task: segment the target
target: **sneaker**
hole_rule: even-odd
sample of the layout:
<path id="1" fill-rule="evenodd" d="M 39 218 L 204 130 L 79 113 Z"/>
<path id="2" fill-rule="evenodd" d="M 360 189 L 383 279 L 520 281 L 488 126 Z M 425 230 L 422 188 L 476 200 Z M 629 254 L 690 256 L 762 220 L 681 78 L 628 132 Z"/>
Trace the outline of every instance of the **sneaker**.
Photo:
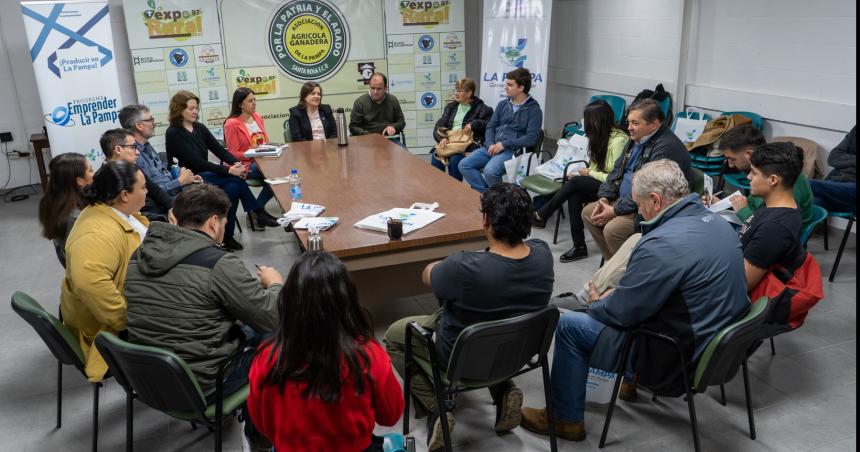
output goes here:
<path id="1" fill-rule="evenodd" d="M 545 219 L 540 219 L 536 211 L 533 215 L 532 222 L 532 227 L 542 229 L 546 227 L 547 220 Z"/>
<path id="2" fill-rule="evenodd" d="M 560 262 L 565 263 L 574 261 L 582 259 L 588 257 L 587 247 L 583 246 L 575 246 L 565 253 L 560 256 Z"/>
<path id="3" fill-rule="evenodd" d="M 549 435 L 549 424 L 546 409 L 540 409 L 524 407 L 521 411 L 521 424 L 525 429 L 538 434 L 545 435 Z M 555 432 L 558 437 L 570 441 L 583 441 L 586 437 L 584 422 L 577 422 L 555 421 Z"/>
<path id="4" fill-rule="evenodd" d="M 444 438 L 441 426 L 440 420 L 437 413 L 435 412 L 428 416 L 428 450 L 429 452 L 445 449 Z M 450 436 L 453 432 L 455 424 L 455 419 L 452 412 L 446 411 L 449 435 Z"/>
<path id="5" fill-rule="evenodd" d="M 520 424 L 521 418 L 521 411 L 523 398 L 523 394 L 521 390 L 514 385 L 505 391 L 500 401 L 496 406 L 496 420 L 494 428 L 496 432 L 504 432 L 509 431 L 515 428 Z"/>
<path id="6" fill-rule="evenodd" d="M 224 248 L 225 248 L 229 251 L 238 251 L 243 249 L 242 244 L 237 241 L 234 237 L 230 236 L 225 238 L 222 244 Z"/>

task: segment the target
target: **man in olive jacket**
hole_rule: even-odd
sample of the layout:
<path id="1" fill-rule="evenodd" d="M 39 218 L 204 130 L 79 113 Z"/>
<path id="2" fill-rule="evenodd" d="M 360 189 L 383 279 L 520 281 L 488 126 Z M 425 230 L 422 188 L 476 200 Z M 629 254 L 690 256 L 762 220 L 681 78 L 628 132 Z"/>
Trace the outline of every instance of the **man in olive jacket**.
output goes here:
<path id="1" fill-rule="evenodd" d="M 243 344 L 256 336 L 276 329 L 278 296 L 283 283 L 282 274 L 270 267 L 261 267 L 258 273 L 259 281 L 253 277 L 239 258 L 221 247 L 230 203 L 225 193 L 218 187 L 204 183 L 186 188 L 176 196 L 170 224 L 166 223 L 151 226 L 146 238 L 131 259 L 125 285 L 125 294 L 128 304 L 127 327 L 130 343 L 166 348 L 186 361 L 197 379 L 204 394 L 208 396 L 215 390 L 215 379 L 219 365 L 232 358 Z M 224 392 L 228 393 L 246 383 L 250 359 L 240 359 L 226 374 Z M 237 324 L 237 320 L 255 331 L 242 330 Z"/>

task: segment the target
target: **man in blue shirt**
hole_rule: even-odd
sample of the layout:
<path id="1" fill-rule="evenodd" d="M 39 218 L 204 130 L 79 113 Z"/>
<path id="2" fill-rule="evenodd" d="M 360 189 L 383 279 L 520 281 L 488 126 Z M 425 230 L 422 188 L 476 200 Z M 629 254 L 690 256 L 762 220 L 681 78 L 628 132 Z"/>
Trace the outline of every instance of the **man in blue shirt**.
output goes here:
<path id="1" fill-rule="evenodd" d="M 542 112 L 539 103 L 529 95 L 532 80 L 530 72 L 524 68 L 518 68 L 506 74 L 505 93 L 508 98 L 499 102 L 486 128 L 484 140 L 485 146 L 476 150 L 462 160 L 458 166 L 460 172 L 473 189 L 482 192 L 500 183 L 505 172 L 504 162 L 511 159 L 515 151 L 522 148 L 533 146 L 538 142 L 542 129 Z"/>
<path id="2" fill-rule="evenodd" d="M 133 134 L 139 154 L 137 165 L 146 176 L 171 196 L 175 196 L 186 185 L 196 182 L 202 182 L 201 178 L 188 169 L 181 167 L 178 177 L 174 177 L 170 170 L 166 168 L 163 162 L 148 140 L 154 135 L 155 121 L 148 107 L 140 104 L 132 104 L 122 108 L 119 113 L 119 120 L 122 127 L 128 130 Z"/>
<path id="3" fill-rule="evenodd" d="M 676 162 L 684 174 L 688 182 L 692 186 L 690 167 L 691 159 L 685 146 L 670 129 L 658 103 L 652 99 L 643 99 L 632 104 L 628 110 L 628 129 L 630 140 L 609 174 L 598 190 L 598 201 L 586 205 L 582 211 L 582 219 L 601 251 L 605 261 L 609 260 L 635 231 L 635 215 L 637 206 L 631 195 L 633 173 L 648 162 L 664 159 L 668 159 Z"/>

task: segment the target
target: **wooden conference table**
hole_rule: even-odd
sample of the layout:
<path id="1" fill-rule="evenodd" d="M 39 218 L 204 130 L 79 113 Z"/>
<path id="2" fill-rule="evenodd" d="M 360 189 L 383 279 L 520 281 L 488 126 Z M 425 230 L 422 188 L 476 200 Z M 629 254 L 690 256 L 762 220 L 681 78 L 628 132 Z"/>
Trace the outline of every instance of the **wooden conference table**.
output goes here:
<path id="1" fill-rule="evenodd" d="M 456 251 L 481 249 L 488 245 L 482 227 L 479 194 L 467 185 L 454 179 L 380 135 L 350 137 L 348 146 L 338 147 L 335 139 L 293 142 L 276 158 L 257 158 L 256 163 L 267 178 L 287 176 L 292 168 L 297 168 L 302 181 L 303 201 L 324 206 L 323 216 L 336 216 L 340 219 L 337 225 L 321 233 L 324 249 L 338 256 L 352 273 L 361 292 L 366 292 L 367 286 L 383 284 L 393 289 L 386 296 L 403 296 L 429 292 L 427 288 L 420 287 L 420 271 L 427 262 L 440 259 Z M 444 217 L 397 240 L 390 240 L 386 233 L 356 228 L 353 224 L 368 216 L 396 207 L 409 208 L 414 202 L 439 203 L 438 212 L 445 213 Z M 275 196 L 286 212 L 291 204 L 289 183 L 272 185 Z M 303 250 L 307 249 L 308 231 L 298 229 L 295 233 Z"/>

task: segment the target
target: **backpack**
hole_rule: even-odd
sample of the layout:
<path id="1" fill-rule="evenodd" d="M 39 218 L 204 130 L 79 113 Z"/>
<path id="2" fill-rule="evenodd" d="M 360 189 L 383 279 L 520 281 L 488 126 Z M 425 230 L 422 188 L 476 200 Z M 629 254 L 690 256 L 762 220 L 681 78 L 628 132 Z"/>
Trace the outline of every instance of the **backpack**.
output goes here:
<path id="1" fill-rule="evenodd" d="M 770 313 L 763 326 L 761 337 L 767 338 L 799 328 L 803 323 L 810 309 L 823 298 L 822 278 L 818 263 L 810 253 L 803 251 L 789 268 L 777 265 L 770 269 L 749 295 L 751 300 L 756 300 L 763 296 L 767 296 L 773 306 Z"/>
<path id="2" fill-rule="evenodd" d="M 652 99 L 659 103 L 668 98 L 669 100 L 669 109 L 670 115 L 672 111 L 672 101 L 671 94 L 665 90 L 662 84 L 658 84 L 654 90 L 644 89 L 638 93 L 631 104 L 643 99 L 651 98 Z M 627 117 L 627 113 L 626 111 L 623 117 L 619 124 L 620 129 L 627 131 L 628 122 Z M 665 118 L 665 121 L 670 121 L 671 124 L 671 118 Z"/>

